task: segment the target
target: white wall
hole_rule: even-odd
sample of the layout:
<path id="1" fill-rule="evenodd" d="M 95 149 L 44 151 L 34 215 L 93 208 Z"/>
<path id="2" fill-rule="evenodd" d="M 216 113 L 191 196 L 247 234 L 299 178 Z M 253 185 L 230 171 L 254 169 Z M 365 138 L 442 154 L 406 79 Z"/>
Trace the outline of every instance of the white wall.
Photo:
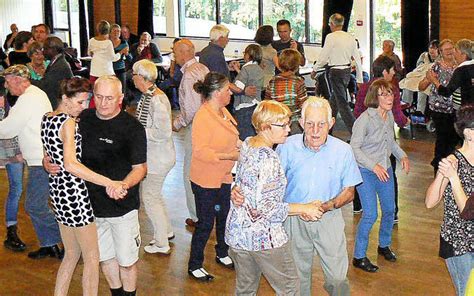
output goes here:
<path id="1" fill-rule="evenodd" d="M 10 26 L 12 23 L 16 23 L 19 30 L 22 31 L 30 31 L 32 26 L 43 22 L 43 5 L 42 1 L 38 0 L 0 0 L 0 37 L 2 47 L 6 37 L 10 32 Z"/>

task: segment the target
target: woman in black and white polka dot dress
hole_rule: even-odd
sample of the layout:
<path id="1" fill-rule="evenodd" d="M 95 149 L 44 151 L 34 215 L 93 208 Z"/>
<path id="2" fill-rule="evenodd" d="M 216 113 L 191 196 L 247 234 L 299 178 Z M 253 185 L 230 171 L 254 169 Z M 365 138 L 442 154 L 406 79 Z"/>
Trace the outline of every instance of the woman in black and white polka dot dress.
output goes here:
<path id="1" fill-rule="evenodd" d="M 87 107 L 87 101 L 91 87 L 87 79 L 75 77 L 61 82 L 61 90 L 62 96 L 58 108 L 53 112 L 45 114 L 41 126 L 41 137 L 46 157 L 59 166 L 59 171 L 55 174 L 49 174 L 49 187 L 52 204 L 56 219 L 59 224 L 61 235 L 65 250 L 65 254 L 57 275 L 55 291 L 55 295 L 67 295 L 68 290 L 72 275 L 79 259 L 82 255 L 84 263 L 83 276 L 83 289 L 84 295 L 97 295 L 99 276 L 99 256 L 96 226 L 94 220 L 94 216 L 85 182 L 87 181 L 107 187 L 107 192 L 113 192 L 114 199 L 124 195 L 125 191 L 121 182 L 111 180 L 90 170 L 80 163 L 81 153 L 81 138 L 75 118 Z"/>

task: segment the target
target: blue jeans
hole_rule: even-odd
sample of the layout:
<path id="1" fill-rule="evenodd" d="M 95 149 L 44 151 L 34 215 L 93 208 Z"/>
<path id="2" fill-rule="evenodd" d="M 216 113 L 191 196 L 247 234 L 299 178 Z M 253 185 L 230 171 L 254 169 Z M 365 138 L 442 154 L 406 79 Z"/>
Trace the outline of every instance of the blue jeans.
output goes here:
<path id="1" fill-rule="evenodd" d="M 356 187 L 359 194 L 363 211 L 362 217 L 359 223 L 355 243 L 354 258 L 360 259 L 366 257 L 366 253 L 369 239 L 369 235 L 373 225 L 376 221 L 378 216 L 377 209 L 377 195 L 380 202 L 382 213 L 379 234 L 379 247 L 387 247 L 391 245 L 391 241 L 394 218 L 395 204 L 394 200 L 395 196 L 393 171 L 390 166 L 387 170 L 390 179 L 386 182 L 381 182 L 373 171 L 363 168 L 359 168 L 363 179 L 363 183 Z"/>
<path id="2" fill-rule="evenodd" d="M 471 271 L 474 267 L 474 253 L 470 252 L 460 256 L 456 256 L 446 259 L 446 264 L 452 280 L 456 290 L 456 294 L 461 296 L 465 296 L 465 290 L 468 279 Z"/>
<path id="3" fill-rule="evenodd" d="M 214 226 L 214 219 L 216 222 L 216 236 L 217 244 L 215 247 L 216 255 L 221 258 L 228 256 L 228 246 L 224 239 L 227 216 L 230 208 L 230 184 L 222 184 L 220 188 L 204 188 L 192 182 L 191 183 L 192 189 L 195 197 L 196 209 L 198 219 L 191 243 L 191 249 L 188 267 L 191 271 L 202 267 L 204 256 L 204 250 L 210 235 Z"/>
<path id="4" fill-rule="evenodd" d="M 49 184 L 48 175 L 41 166 L 28 166 L 28 179 L 25 204 L 25 211 L 29 214 L 41 247 L 46 247 L 55 245 L 61 242 L 61 239 L 58 225 L 51 210 L 48 205 L 49 193 Z"/>
<path id="5" fill-rule="evenodd" d="M 5 205 L 5 209 L 6 223 L 7 227 L 17 224 L 17 217 L 19 205 L 19 201 L 22 193 L 23 167 L 23 162 L 18 162 L 14 163 L 10 163 L 6 164 L 6 168 L 9 185 L 8 197 L 7 197 Z"/>

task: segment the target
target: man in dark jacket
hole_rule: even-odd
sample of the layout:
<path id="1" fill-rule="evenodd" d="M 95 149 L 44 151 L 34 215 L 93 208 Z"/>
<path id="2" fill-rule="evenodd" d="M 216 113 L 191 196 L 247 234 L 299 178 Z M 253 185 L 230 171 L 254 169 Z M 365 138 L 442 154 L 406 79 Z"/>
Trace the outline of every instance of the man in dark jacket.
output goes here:
<path id="1" fill-rule="evenodd" d="M 63 56 L 63 43 L 61 39 L 54 36 L 49 36 L 46 40 L 43 46 L 43 53 L 46 59 L 50 59 L 50 63 L 47 68 L 43 78 L 37 81 L 32 81 L 32 83 L 42 89 L 47 94 L 53 108 L 53 110 L 56 109 L 60 95 L 60 82 L 64 79 L 71 78 L 73 75 L 70 66 Z"/>

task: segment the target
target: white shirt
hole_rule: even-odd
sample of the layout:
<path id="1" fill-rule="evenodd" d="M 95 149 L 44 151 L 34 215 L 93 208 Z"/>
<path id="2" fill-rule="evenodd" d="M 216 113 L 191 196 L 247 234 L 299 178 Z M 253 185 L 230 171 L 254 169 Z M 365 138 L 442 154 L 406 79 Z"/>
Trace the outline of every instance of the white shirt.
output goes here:
<path id="1" fill-rule="evenodd" d="M 53 111 L 50 102 L 45 92 L 35 86 L 30 85 L 18 99 L 15 105 L 10 109 L 9 114 L 4 120 L 0 121 L 0 139 L 9 139 L 18 136 L 19 146 L 23 156 L 26 159 L 28 166 L 41 166 L 43 157 L 43 146 L 41 140 L 41 124 L 44 113 Z"/>
<path id="2" fill-rule="evenodd" d="M 89 40 L 88 54 L 92 56 L 91 64 L 90 75 L 97 77 L 105 75 L 114 75 L 113 64 L 111 63 L 120 59 L 121 55 L 120 53 L 115 54 L 114 51 L 112 41 L 108 40 L 96 40 L 94 37 Z"/>
<path id="3" fill-rule="evenodd" d="M 359 52 L 355 38 L 350 34 L 344 31 L 336 31 L 326 36 L 325 44 L 320 54 L 316 63 L 313 68 L 316 72 L 319 68 L 323 68 L 326 64 L 336 69 L 345 69 L 349 68 L 353 57 L 355 62 L 356 72 L 356 78 L 358 83 L 363 83 L 361 61 Z"/>

